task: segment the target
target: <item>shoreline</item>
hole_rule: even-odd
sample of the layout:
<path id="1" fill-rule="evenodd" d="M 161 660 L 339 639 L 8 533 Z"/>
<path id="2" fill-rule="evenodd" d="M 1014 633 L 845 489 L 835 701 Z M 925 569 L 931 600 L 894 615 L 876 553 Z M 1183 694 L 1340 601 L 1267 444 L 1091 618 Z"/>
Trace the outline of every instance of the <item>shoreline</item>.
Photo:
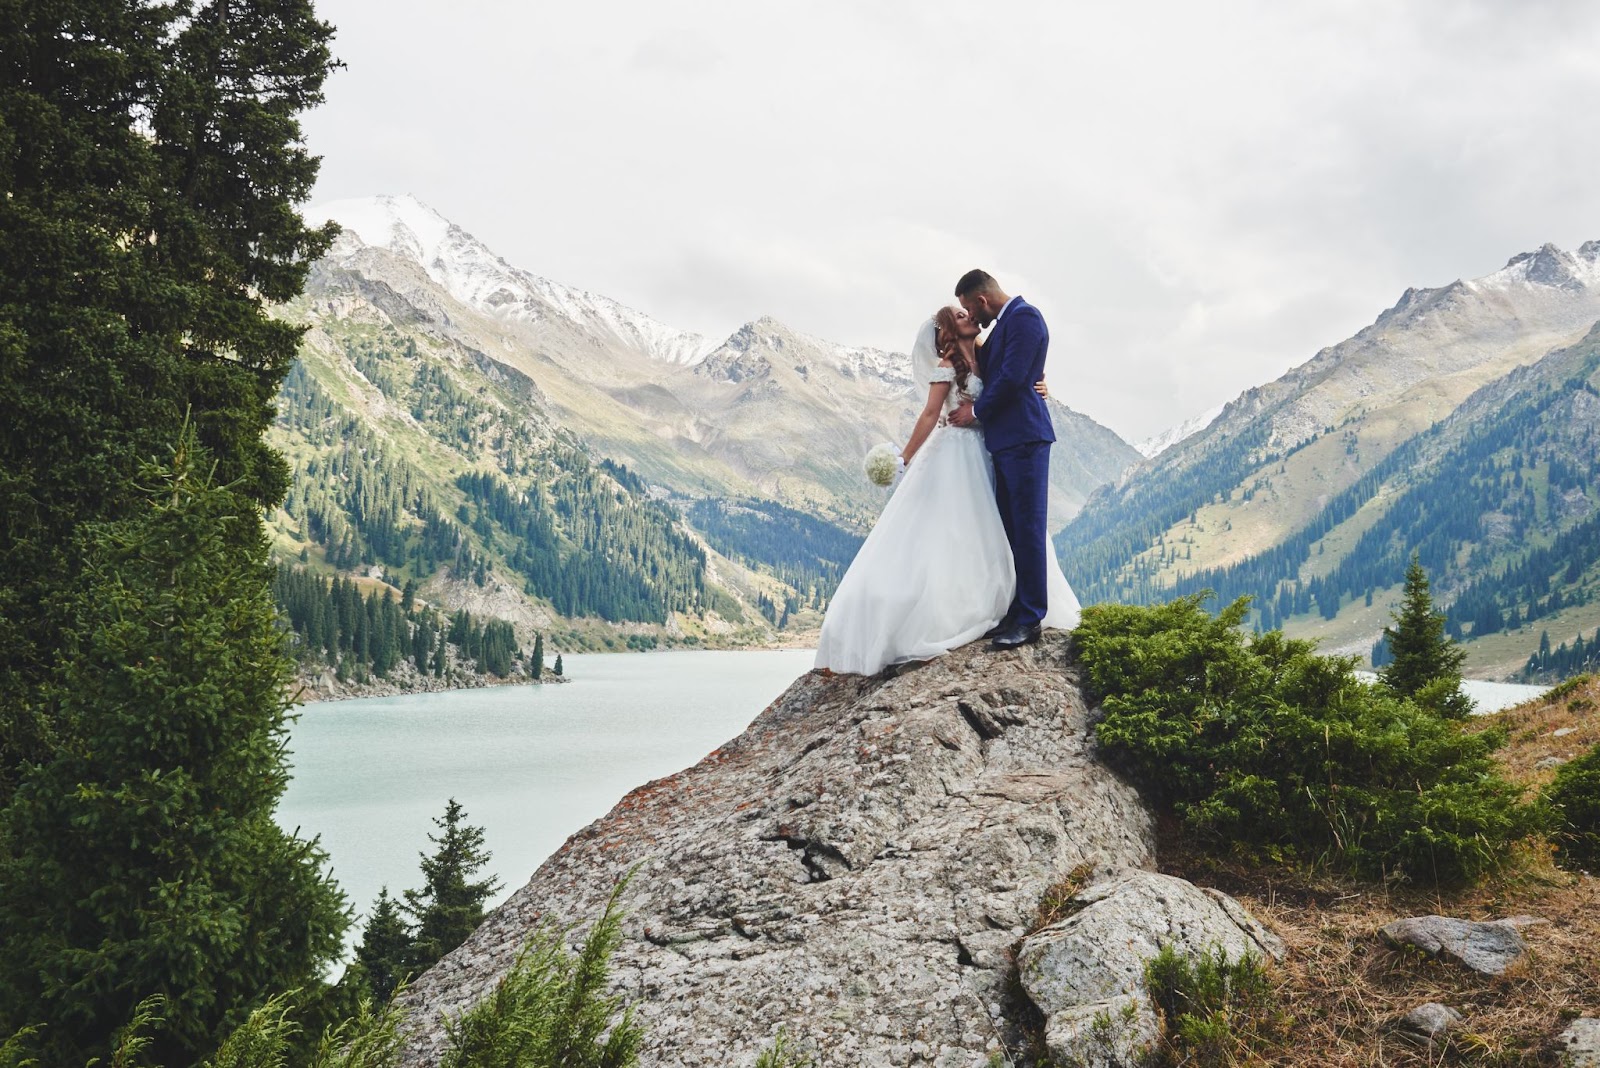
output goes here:
<path id="1" fill-rule="evenodd" d="M 511 686 L 563 685 L 575 681 L 571 675 L 555 676 L 547 669 L 542 679 L 535 680 L 520 674 L 504 678 L 479 675 L 442 679 L 412 674 L 412 678 L 391 678 L 368 683 L 338 682 L 326 671 L 318 676 L 301 676 L 296 679 L 295 708 L 375 697 L 387 697 Z M 800 643 L 762 646 L 704 647 L 685 647 L 592 651 L 574 655 L 594 656 L 663 655 L 724 652 L 729 653 L 749 653 L 811 651 L 816 647 L 814 641 L 809 644 Z"/>
<path id="2" fill-rule="evenodd" d="M 358 683 L 300 677 L 296 679 L 295 708 L 375 697 L 388 697 L 509 686 L 563 685 L 573 680 L 566 676 L 554 676 L 548 670 L 543 678 L 535 679 L 522 675 L 502 678 L 478 675 L 439 679 L 429 676 L 413 679 L 386 679 L 375 682 Z"/>

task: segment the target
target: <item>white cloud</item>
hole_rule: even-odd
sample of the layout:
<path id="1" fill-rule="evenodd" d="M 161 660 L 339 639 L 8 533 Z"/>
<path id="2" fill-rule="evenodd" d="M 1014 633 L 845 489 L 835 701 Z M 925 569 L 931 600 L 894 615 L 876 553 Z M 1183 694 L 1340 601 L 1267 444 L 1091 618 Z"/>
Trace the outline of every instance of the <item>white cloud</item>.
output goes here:
<path id="1" fill-rule="evenodd" d="M 1586 3 L 1371 2 L 1099 5 L 820 2 L 802 7 L 725 2 L 544 4 L 328 2 L 321 9 L 340 29 L 336 50 L 350 65 L 328 84 L 329 102 L 306 121 L 312 146 L 325 157 L 318 197 L 413 191 L 523 267 L 630 302 L 673 324 L 717 334 L 764 313 L 834 340 L 897 348 L 966 268 L 981 264 L 1046 310 L 1053 331 L 1052 388 L 1135 441 L 1280 373 L 1366 324 L 1405 288 L 1485 273 L 1547 240 L 1569 247 L 1600 235 L 1600 144 L 1589 129 L 1600 100 L 1600 10 Z"/>

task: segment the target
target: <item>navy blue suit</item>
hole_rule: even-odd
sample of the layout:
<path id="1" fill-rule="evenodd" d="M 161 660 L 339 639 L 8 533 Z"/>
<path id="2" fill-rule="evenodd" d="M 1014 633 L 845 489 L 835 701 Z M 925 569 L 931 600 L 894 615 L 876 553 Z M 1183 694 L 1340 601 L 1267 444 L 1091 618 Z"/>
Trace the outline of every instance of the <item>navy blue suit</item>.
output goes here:
<path id="1" fill-rule="evenodd" d="M 1048 610 L 1047 584 L 1049 451 L 1055 437 L 1046 403 L 1032 388 L 1043 376 L 1049 334 L 1040 312 L 1019 297 L 1009 304 L 980 351 L 978 362 L 983 388 L 973 407 L 995 466 L 997 505 L 1014 557 L 1018 588 L 1006 616 L 1015 623 L 1029 627 L 1040 623 Z"/>

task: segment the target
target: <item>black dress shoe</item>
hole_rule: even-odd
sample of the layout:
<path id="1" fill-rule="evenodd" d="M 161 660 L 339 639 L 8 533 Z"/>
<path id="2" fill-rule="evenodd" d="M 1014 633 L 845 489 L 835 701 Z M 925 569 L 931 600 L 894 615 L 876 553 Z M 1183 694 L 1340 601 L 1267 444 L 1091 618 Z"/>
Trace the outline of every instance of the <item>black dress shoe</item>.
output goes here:
<path id="1" fill-rule="evenodd" d="M 1042 629 L 1038 623 L 1028 626 L 1014 624 L 994 637 L 989 648 L 996 650 L 1004 650 L 1018 647 L 1022 645 L 1034 643 L 1040 640 Z"/>
<path id="2" fill-rule="evenodd" d="M 1007 618 L 1003 618 L 980 636 L 984 639 L 992 639 L 1003 633 L 1012 627 L 1013 623 Z"/>

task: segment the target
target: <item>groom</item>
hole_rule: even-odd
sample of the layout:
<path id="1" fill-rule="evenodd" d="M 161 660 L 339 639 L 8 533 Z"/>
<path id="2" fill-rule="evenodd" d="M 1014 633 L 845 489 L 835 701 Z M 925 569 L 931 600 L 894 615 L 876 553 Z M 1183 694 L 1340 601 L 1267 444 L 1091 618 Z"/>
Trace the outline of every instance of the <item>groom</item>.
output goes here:
<path id="1" fill-rule="evenodd" d="M 1050 446 L 1056 438 L 1045 402 L 1032 386 L 1043 377 L 1049 334 L 1040 312 L 1020 297 L 1008 297 L 988 273 L 975 269 L 961 276 L 954 294 L 980 327 L 996 324 L 978 354 L 978 373 L 984 384 L 976 402 L 965 402 L 949 416 L 949 422 L 960 427 L 979 422 L 994 463 L 998 509 L 1013 553 L 1017 581 L 1015 596 L 1000 623 L 988 633 L 993 649 L 1006 649 L 1038 641 L 1047 608 L 1047 513 Z"/>

